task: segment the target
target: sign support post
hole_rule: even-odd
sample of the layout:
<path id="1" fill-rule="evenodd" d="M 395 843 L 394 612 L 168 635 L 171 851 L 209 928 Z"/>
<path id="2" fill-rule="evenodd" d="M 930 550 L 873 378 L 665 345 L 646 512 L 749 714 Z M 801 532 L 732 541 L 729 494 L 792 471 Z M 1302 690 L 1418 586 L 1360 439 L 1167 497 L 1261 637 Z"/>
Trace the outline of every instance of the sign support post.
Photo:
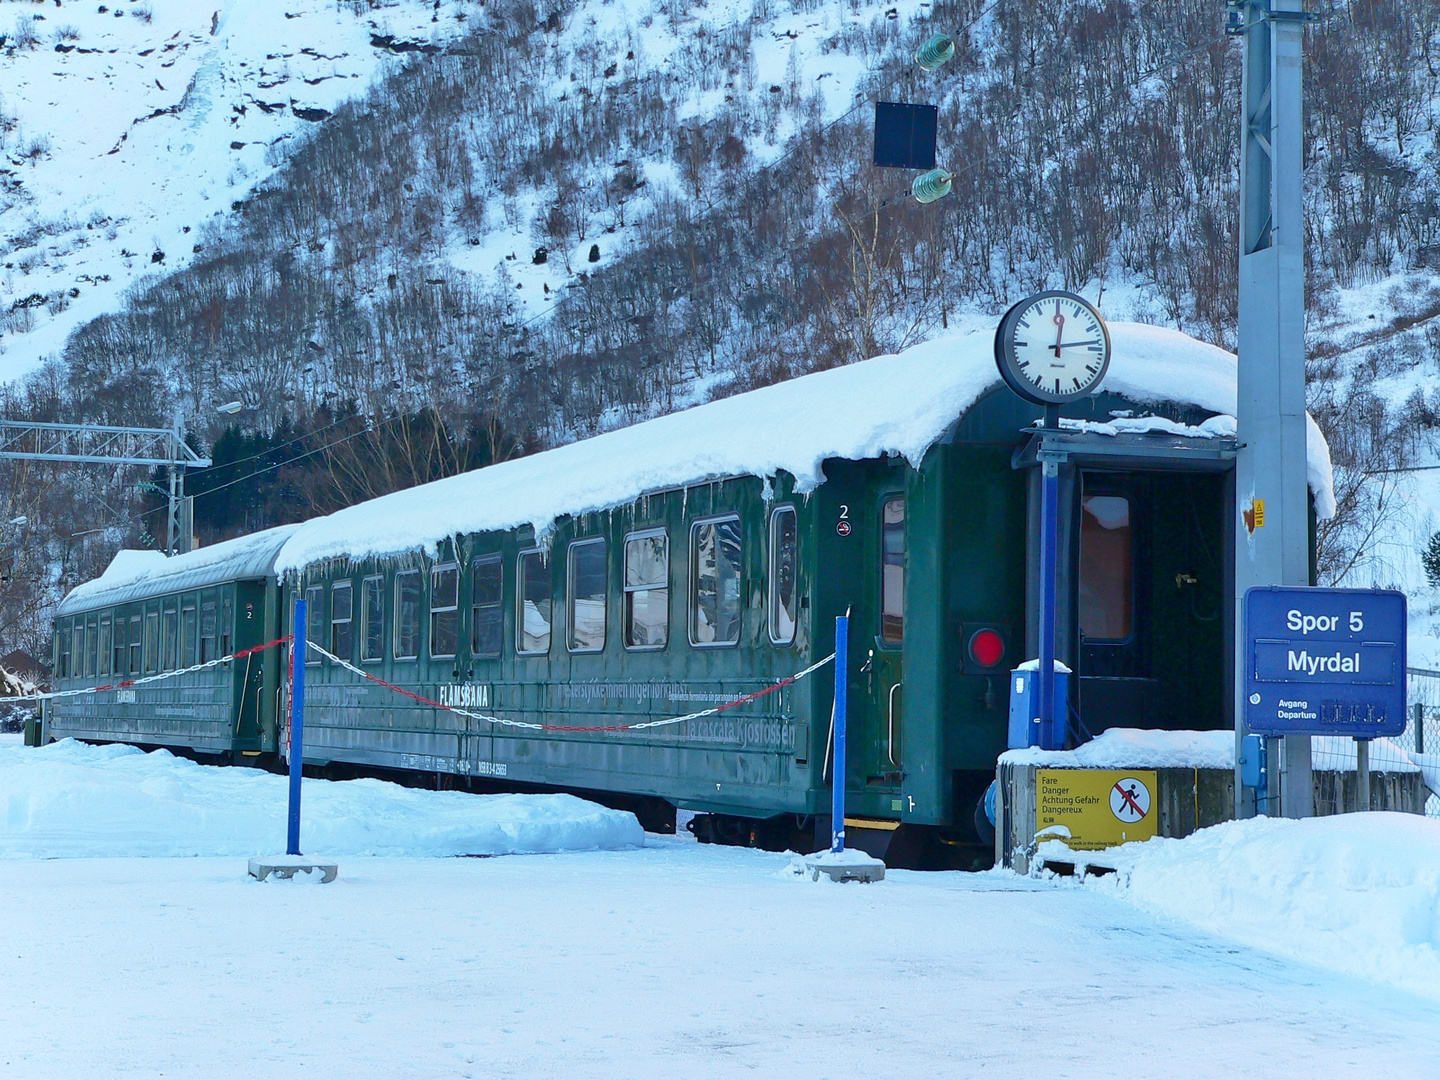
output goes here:
<path id="1" fill-rule="evenodd" d="M 1068 716 L 1063 718 L 1066 722 L 1057 724 L 1057 707 L 1055 689 L 1055 633 L 1056 629 L 1059 493 L 1059 461 L 1043 457 L 1040 462 L 1042 475 L 1041 524 L 1040 604 L 1038 615 L 1038 707 L 1041 745 L 1046 749 L 1064 749 L 1064 733 L 1068 727 Z M 1055 405 L 1046 405 L 1045 427 L 1059 429 L 1059 408 Z"/>
<path id="2" fill-rule="evenodd" d="M 1370 739 L 1356 738 L 1357 762 L 1357 804 L 1360 812 L 1365 812 L 1372 809 L 1370 784 L 1370 770 L 1369 757 Z"/>
<path id="3" fill-rule="evenodd" d="M 1243 37 L 1238 353 L 1238 426 L 1235 604 L 1239 629 L 1247 590 L 1260 586 L 1309 586 L 1310 554 L 1304 352 L 1305 319 L 1302 200 L 1302 35 L 1307 16 L 1300 0 L 1231 0 L 1231 33 Z M 1309 734 L 1284 737 L 1269 778 L 1272 792 L 1278 783 L 1281 815 L 1307 818 L 1313 811 Z M 1236 723 L 1237 761 L 1244 736 L 1244 632 L 1236 633 Z M 1239 802 L 1243 789 L 1236 776 L 1237 817 L 1253 811 Z"/>
<path id="4" fill-rule="evenodd" d="M 845 826 L 845 813 L 847 692 L 848 614 L 836 617 L 836 630 L 834 672 L 835 683 L 834 698 L 834 742 L 832 784 L 832 853 L 844 852 Z"/>
<path id="5" fill-rule="evenodd" d="M 306 658 L 307 605 L 305 599 L 296 599 L 294 606 L 294 618 L 292 652 L 292 684 L 289 757 L 289 799 L 286 855 L 300 856 L 299 836 L 303 763 L 303 723 L 304 677 Z"/>

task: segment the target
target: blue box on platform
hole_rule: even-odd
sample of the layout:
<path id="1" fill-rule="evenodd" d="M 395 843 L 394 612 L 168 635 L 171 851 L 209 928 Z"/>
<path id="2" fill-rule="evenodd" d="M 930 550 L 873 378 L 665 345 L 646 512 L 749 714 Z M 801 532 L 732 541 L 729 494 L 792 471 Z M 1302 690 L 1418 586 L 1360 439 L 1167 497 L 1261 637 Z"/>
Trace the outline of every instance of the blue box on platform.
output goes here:
<path id="1" fill-rule="evenodd" d="M 1016 669 L 1010 673 L 1009 722 L 1008 748 L 1014 749 L 1038 746 L 1044 749 L 1064 749 L 1068 711 L 1068 693 L 1069 673 L 1057 662 L 1054 675 L 1055 695 L 1054 723 L 1043 725 L 1037 721 L 1039 690 L 1039 672 L 1034 669 Z"/>

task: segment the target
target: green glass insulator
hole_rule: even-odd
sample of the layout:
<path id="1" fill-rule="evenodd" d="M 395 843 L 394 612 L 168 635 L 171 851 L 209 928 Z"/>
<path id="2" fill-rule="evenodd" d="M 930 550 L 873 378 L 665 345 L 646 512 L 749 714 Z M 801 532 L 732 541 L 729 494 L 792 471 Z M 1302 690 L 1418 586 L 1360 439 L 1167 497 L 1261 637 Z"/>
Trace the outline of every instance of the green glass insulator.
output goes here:
<path id="1" fill-rule="evenodd" d="M 946 34 L 936 34 L 917 50 L 915 57 L 916 62 L 924 71 L 933 71 L 949 61 L 955 53 L 955 41 Z"/>
<path id="2" fill-rule="evenodd" d="M 953 174 L 943 169 L 937 168 L 917 176 L 912 185 L 912 194 L 919 203 L 930 203 L 942 198 L 951 191 Z"/>

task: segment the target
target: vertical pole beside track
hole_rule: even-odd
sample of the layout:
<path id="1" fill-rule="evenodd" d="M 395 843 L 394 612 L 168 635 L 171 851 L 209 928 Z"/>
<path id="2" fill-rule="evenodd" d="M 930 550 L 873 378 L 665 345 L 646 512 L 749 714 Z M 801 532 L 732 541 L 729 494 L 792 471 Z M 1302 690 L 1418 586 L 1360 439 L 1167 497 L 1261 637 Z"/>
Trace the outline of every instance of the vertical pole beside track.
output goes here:
<path id="1" fill-rule="evenodd" d="M 1045 749 L 1063 749 L 1065 742 L 1063 735 L 1057 740 L 1054 734 L 1057 728 L 1055 684 L 1055 642 L 1056 632 L 1059 492 L 1059 466 L 1056 460 L 1042 459 L 1041 542 L 1038 672 L 1038 744 Z M 1045 427 L 1059 429 L 1058 406 L 1046 406 Z M 1060 725 L 1059 730 L 1063 733 L 1066 725 Z"/>
<path id="2" fill-rule="evenodd" d="M 299 836 L 303 758 L 303 713 L 307 618 L 305 599 L 296 599 L 294 606 L 293 636 L 291 656 L 292 680 L 289 758 L 289 805 L 286 855 L 300 856 Z"/>
<path id="3" fill-rule="evenodd" d="M 832 784 L 832 852 L 844 851 L 844 834 L 846 766 L 846 714 L 848 634 L 848 614 L 836 617 L 834 711 L 835 715 Z"/>

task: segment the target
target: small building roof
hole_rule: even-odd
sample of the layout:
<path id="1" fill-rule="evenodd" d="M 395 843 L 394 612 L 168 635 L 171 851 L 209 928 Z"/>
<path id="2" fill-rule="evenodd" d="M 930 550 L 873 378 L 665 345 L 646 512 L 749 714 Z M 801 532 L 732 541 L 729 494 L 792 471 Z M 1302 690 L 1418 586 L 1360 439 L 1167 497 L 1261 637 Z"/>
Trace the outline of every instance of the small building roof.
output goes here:
<path id="1" fill-rule="evenodd" d="M 723 477 L 793 475 L 800 493 L 824 483 L 823 461 L 832 458 L 855 460 L 899 453 L 916 466 L 951 424 L 1000 381 L 993 357 L 993 328 L 977 324 L 905 350 L 718 400 L 537 454 L 497 464 L 383 496 L 306 522 L 286 541 L 274 566 L 283 574 L 326 559 L 360 559 L 424 551 L 433 555 L 441 541 L 459 535 L 531 525 L 543 537 L 559 518 L 626 505 L 644 494 Z M 1237 403 L 1235 355 L 1174 330 L 1144 324 L 1111 322 L 1112 361 L 1101 388 L 1138 403 L 1176 403 L 1232 417 Z M 1333 514 L 1334 500 L 1328 449 L 1313 420 L 1309 420 L 1309 480 L 1321 518 Z"/>
<path id="2" fill-rule="evenodd" d="M 284 543 L 297 529 L 298 525 L 284 525 L 171 557 L 155 551 L 125 550 L 118 552 L 102 576 L 74 588 L 57 607 L 56 615 L 62 616 L 174 592 L 205 587 L 232 580 L 261 579 L 275 576 L 275 560 Z"/>

